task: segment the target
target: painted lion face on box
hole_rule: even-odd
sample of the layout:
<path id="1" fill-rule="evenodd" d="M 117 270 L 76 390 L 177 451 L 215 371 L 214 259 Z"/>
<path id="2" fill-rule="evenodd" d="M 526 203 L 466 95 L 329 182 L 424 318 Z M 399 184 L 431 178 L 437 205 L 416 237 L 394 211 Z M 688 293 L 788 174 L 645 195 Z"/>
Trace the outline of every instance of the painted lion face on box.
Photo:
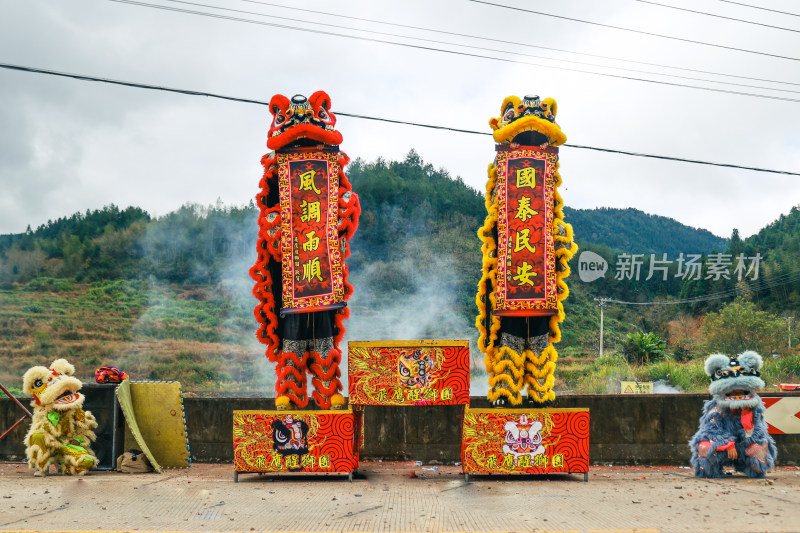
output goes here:
<path id="1" fill-rule="evenodd" d="M 58 359 L 48 368 L 41 366 L 31 367 L 23 376 L 23 392 L 33 396 L 35 405 L 50 408 L 57 411 L 65 411 L 82 408 L 85 399 L 84 395 L 79 392 L 82 387 L 81 381 L 74 377 L 74 367 L 64 359 Z"/>
<path id="2" fill-rule="evenodd" d="M 760 370 L 763 364 L 761 356 L 753 351 L 746 351 L 732 358 L 720 353 L 710 355 L 705 361 L 705 372 L 712 380 L 708 390 L 717 402 L 720 408 L 733 409 L 755 408 L 761 404 L 761 400 L 756 393 L 766 386 L 760 375 Z"/>

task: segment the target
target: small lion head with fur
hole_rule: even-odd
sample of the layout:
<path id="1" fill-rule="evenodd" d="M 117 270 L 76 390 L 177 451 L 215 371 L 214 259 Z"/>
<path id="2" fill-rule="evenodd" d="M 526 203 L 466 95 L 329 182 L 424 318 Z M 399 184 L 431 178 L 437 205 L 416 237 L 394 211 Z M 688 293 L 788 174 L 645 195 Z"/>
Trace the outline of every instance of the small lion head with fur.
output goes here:
<path id="1" fill-rule="evenodd" d="M 33 396 L 35 407 L 48 407 L 58 411 L 66 411 L 77 408 L 82 408 L 85 398 L 79 391 L 82 387 L 82 382 L 73 376 L 75 371 L 74 366 L 64 359 L 58 359 L 48 368 L 41 366 L 31 367 L 23 376 L 23 392 Z"/>

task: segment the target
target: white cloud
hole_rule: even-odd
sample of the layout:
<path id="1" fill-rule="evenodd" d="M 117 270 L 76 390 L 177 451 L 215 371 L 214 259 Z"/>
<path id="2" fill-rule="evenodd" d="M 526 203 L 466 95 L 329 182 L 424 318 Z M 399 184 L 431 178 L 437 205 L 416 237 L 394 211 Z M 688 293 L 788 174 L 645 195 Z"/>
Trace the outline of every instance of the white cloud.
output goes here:
<path id="1" fill-rule="evenodd" d="M 0 26 L 1 62 L 267 100 L 275 93 L 293 94 L 325 89 L 333 99 L 333 110 L 484 131 L 505 95 L 533 93 L 557 98 L 560 121 L 571 143 L 794 171 L 800 170 L 800 147 L 796 132 L 800 117 L 800 104 L 629 81 L 175 13 L 110 2 L 31 0 L 6 4 Z M 138 205 L 159 216 L 189 201 L 247 203 L 256 191 L 268 125 L 267 109 L 257 106 L 0 70 L 0 187 L 0 233 L 19 232 L 53 218 L 106 205 Z M 561 153 L 565 200 L 574 207 L 634 207 L 728 236 L 734 227 L 749 236 L 800 201 L 800 178 L 647 159 L 564 148 Z M 308 0 L 290 5 L 449 31 L 691 68 L 800 83 L 798 62 L 711 48 L 457 1 L 384 3 L 345 0 L 334 4 Z M 482 190 L 494 151 L 491 138 L 343 118 L 338 122 L 345 139 L 342 147 L 351 157 L 400 159 L 413 147 L 428 161 Z M 785 55 L 798 55 L 792 34 L 633 3 L 580 1 L 544 6 L 541 10 L 604 23 Z M 346 20 L 233 0 L 215 1 L 214 5 L 447 41 L 468 42 L 464 38 Z M 482 51 L 474 53 L 587 70 L 600 68 L 568 64 L 565 60 L 620 64 L 616 62 L 471 39 L 475 45 L 553 57 L 554 61 Z M 701 2 L 691 7 L 783 26 L 792 20 L 728 4 Z M 667 70 L 674 74 L 756 85 L 766 83 Z M 308 24 L 227 12 L 231 15 L 300 26 Z M 164 0 L 151 1 L 172 7 L 201 9 Z M 768 91 L 720 84 L 727 89 L 763 93 Z M 775 2 L 776 9 L 792 10 L 792 1 Z M 703 84 L 696 81 L 659 78 L 676 83 Z M 627 69 L 664 70 L 626 64 Z M 800 99 L 800 94 L 771 93 Z M 656 77 L 628 72 L 631 77 Z"/>

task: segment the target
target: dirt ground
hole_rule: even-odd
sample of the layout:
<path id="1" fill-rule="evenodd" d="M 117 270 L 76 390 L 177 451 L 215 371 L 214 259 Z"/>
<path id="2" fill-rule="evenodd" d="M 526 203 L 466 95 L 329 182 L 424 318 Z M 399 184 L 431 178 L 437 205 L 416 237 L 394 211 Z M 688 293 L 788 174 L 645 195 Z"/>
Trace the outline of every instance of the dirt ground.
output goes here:
<path id="1" fill-rule="evenodd" d="M 752 480 L 738 474 L 717 480 L 695 479 L 688 468 L 592 466 L 587 484 L 581 475 L 545 476 L 472 476 L 467 483 L 458 466 L 418 466 L 414 463 L 363 462 L 353 482 L 340 475 L 240 475 L 236 484 L 231 464 L 196 464 L 186 470 L 169 470 L 162 474 L 123 474 L 112 472 L 94 472 L 78 477 L 55 475 L 36 479 L 26 466 L 18 463 L 0 463 L 0 531 L 70 531 L 93 530 L 158 531 L 290 531 L 338 532 L 353 531 L 409 532 L 469 531 L 688 532 L 714 533 L 800 532 L 800 468 L 779 468 L 763 480 Z"/>

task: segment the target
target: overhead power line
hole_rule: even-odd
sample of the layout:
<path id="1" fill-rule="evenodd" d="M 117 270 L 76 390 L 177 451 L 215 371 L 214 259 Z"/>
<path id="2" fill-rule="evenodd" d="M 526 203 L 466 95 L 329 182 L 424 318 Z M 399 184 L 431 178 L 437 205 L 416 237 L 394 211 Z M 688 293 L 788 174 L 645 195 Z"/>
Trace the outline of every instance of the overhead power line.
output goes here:
<path id="1" fill-rule="evenodd" d="M 340 33 L 322 30 L 307 28 L 218 14 L 147 3 L 134 0 L 107 0 L 112 2 L 164 10 L 174 12 L 208 17 L 212 18 L 305 32 L 371 42 L 387 44 L 415 49 L 490 60 L 579 73 L 640 82 L 736 95 L 800 103 L 800 99 L 730 90 L 725 89 L 678 83 L 623 75 L 542 64 L 505 58 L 408 43 Z M 786 91 L 779 89 L 770 89 L 777 91 Z"/>
<path id="2" fill-rule="evenodd" d="M 791 32 L 800 33 L 800 30 L 796 29 L 781 27 L 763 23 L 715 14 L 686 8 L 669 5 L 651 1 L 649 0 L 633 0 L 642 3 L 654 5 L 675 10 L 687 12 L 738 22 L 754 25 Z"/>
<path id="3" fill-rule="evenodd" d="M 17 71 L 50 75 L 75 79 L 85 81 L 98 82 L 135 88 L 161 91 L 196 96 L 202 96 L 230 101 L 268 106 L 270 102 L 259 100 L 218 94 L 201 91 L 182 89 L 151 85 L 142 83 L 102 78 L 79 74 L 62 72 L 10 64 L 0 63 L 0 68 Z M 737 165 L 650 154 L 580 145 L 564 144 L 565 147 L 649 158 L 746 170 L 769 173 L 800 176 L 800 172 L 795 172 Z M 488 136 L 492 134 L 488 132 L 406 121 L 336 111 L 335 115 L 345 117 L 375 121 L 469 134 Z"/>
<path id="4" fill-rule="evenodd" d="M 538 11 L 481 0 L 468 0 L 472 2 L 496 7 L 539 15 L 564 20 L 613 29 L 667 39 L 723 49 L 795 61 L 800 61 L 800 58 L 781 55 L 735 47 L 683 38 L 617 26 L 569 17 Z"/>
<path id="5" fill-rule="evenodd" d="M 728 290 L 696 297 L 676 300 L 665 300 L 645 302 L 635 302 L 625 301 L 608 298 L 601 299 L 608 303 L 615 303 L 621 305 L 636 305 L 640 306 L 655 305 L 674 305 L 692 303 L 698 303 L 723 299 L 746 294 L 752 292 L 758 292 L 796 283 L 800 281 L 800 276 L 789 274 L 778 277 L 770 281 L 761 282 L 757 285 L 743 289 L 736 288 Z"/>
<path id="6" fill-rule="evenodd" d="M 722 2 L 748 7 L 754 9 L 760 10 L 793 16 L 800 17 L 800 14 L 782 11 L 777 10 L 763 7 L 734 1 L 730 0 L 718 0 Z"/>
<path id="7" fill-rule="evenodd" d="M 240 0 L 244 2 L 302 12 L 317 14 L 326 16 L 416 30 L 453 36 L 525 47 L 609 60 L 689 72 L 756 81 L 798 86 L 800 83 L 789 82 L 706 70 L 635 60 L 558 48 L 489 37 L 461 33 L 438 29 L 378 20 L 310 9 L 257 0 Z M 604 65 L 599 65 L 609 68 L 628 70 Z M 562 59 L 546 58 L 561 61 L 566 61 Z M 630 70 L 636 72 L 640 71 Z"/>
<path id="8" fill-rule="evenodd" d="M 571 60 L 561 59 L 524 53 L 465 44 L 397 34 L 338 25 L 334 24 L 308 21 L 268 14 L 230 8 L 182 0 L 165 0 L 170 2 L 238 13 L 306 23 L 323 26 L 398 38 L 473 49 L 484 51 L 515 55 L 555 61 L 565 63 L 632 72 L 686 80 L 697 81 L 781 92 L 800 94 L 800 90 L 783 89 L 717 80 L 657 72 Z M 254 2 L 260 4 L 275 5 L 263 2 Z M 322 13 L 317 11 L 313 13 Z M 357 20 L 366 20 L 357 18 Z"/>

